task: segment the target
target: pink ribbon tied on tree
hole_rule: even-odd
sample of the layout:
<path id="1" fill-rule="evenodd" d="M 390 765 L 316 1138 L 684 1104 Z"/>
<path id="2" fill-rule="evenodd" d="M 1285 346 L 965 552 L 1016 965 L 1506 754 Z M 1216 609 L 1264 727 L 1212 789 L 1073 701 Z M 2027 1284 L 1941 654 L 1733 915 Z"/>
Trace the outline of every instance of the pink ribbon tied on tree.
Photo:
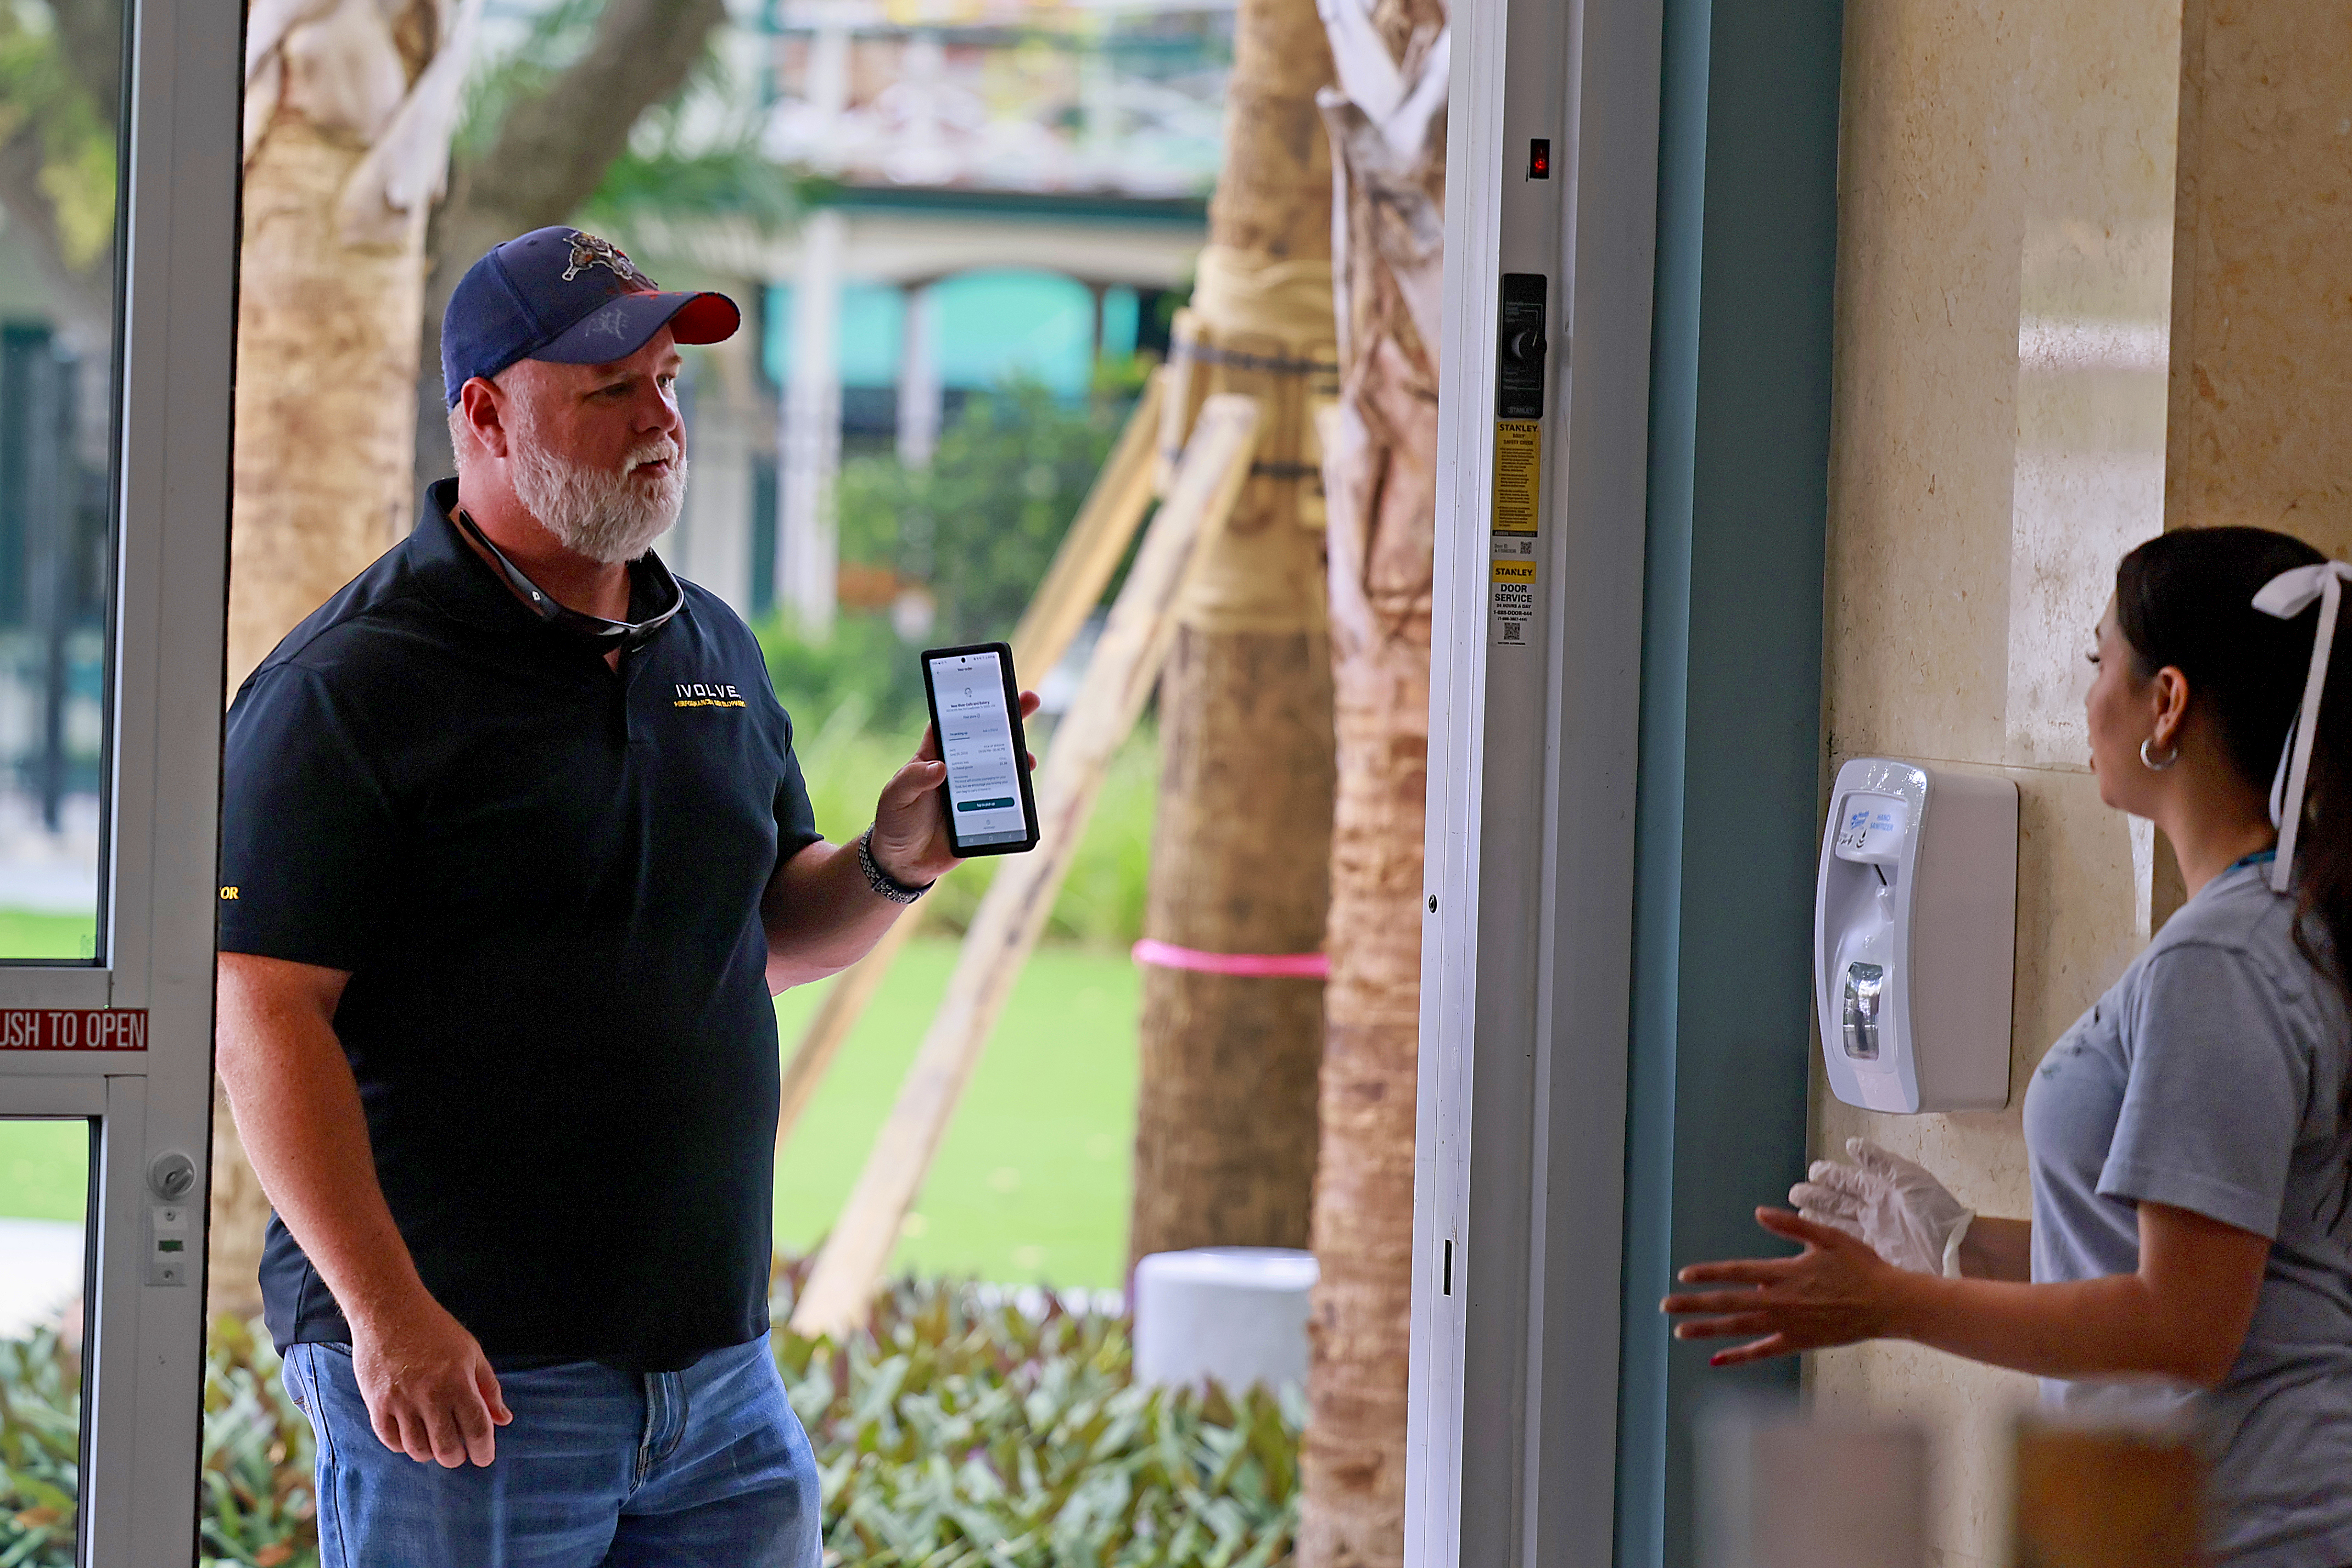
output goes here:
<path id="1" fill-rule="evenodd" d="M 2321 608 L 2302 700 L 2272 791 L 2271 815 L 2281 834 L 2269 880 L 2274 891 L 2284 892 L 2290 884 L 2312 750 L 2339 614 L 2343 582 L 2352 579 L 2352 567 L 2339 562 L 2325 562 L 2289 570 L 2272 578 L 2252 598 L 2253 608 L 2282 620 L 2293 619 L 2317 600 Z"/>

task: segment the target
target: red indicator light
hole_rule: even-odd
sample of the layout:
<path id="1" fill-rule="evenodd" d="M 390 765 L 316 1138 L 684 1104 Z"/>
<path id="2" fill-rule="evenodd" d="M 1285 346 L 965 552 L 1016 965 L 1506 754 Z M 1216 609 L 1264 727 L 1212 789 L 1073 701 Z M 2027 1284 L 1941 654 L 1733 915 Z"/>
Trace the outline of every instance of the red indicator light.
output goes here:
<path id="1" fill-rule="evenodd" d="M 1550 172 L 1550 146 L 1548 139 L 1532 139 L 1530 144 L 1530 150 L 1528 170 L 1528 178 L 1537 180 L 1549 180 Z"/>

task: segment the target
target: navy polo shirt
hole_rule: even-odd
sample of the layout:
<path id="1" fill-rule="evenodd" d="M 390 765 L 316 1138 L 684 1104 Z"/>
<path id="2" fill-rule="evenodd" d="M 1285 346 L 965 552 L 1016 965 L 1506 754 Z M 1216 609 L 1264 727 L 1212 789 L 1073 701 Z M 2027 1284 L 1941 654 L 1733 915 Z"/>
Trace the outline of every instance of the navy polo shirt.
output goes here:
<path id="1" fill-rule="evenodd" d="M 292 632 L 242 687 L 227 718 L 219 947 L 350 973 L 333 1023 L 356 1079 L 382 1191 L 425 1286 L 499 1362 L 592 1358 L 645 1371 L 674 1368 L 766 1331 L 779 1066 L 759 901 L 774 868 L 820 837 L 757 640 L 721 601 L 686 583 L 684 608 L 614 671 L 600 652 L 527 612 L 446 519 L 456 481 L 434 486 L 415 531 Z M 297 1243 L 273 1215 L 260 1273 L 268 1321 L 278 1344 L 350 1340 L 342 1312 Z"/>

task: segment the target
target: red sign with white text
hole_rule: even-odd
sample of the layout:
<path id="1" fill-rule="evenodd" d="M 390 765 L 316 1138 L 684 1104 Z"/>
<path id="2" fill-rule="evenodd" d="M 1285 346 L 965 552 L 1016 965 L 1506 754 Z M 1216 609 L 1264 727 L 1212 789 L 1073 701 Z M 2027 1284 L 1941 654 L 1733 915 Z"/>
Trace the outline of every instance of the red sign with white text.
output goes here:
<path id="1" fill-rule="evenodd" d="M 147 1048 L 147 1009 L 141 1008 L 64 1009 L 0 1008 L 0 1050 L 143 1050 Z"/>

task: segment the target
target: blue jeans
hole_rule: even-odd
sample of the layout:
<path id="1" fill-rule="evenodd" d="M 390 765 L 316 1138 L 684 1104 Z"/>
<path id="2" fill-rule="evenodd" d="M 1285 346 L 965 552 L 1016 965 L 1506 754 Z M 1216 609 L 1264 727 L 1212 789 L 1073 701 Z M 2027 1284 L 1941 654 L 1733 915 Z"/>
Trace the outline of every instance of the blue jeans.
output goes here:
<path id="1" fill-rule="evenodd" d="M 823 1515 L 814 1457 L 762 1338 L 709 1354 L 686 1372 L 635 1375 L 589 1362 L 500 1373 L 501 1393 L 515 1419 L 497 1431 L 494 1464 L 448 1469 L 387 1448 L 373 1433 L 345 1344 L 302 1344 L 289 1348 L 284 1376 L 289 1394 L 309 1415 L 317 1436 L 318 1524 L 324 1568 L 818 1568 Z"/>

